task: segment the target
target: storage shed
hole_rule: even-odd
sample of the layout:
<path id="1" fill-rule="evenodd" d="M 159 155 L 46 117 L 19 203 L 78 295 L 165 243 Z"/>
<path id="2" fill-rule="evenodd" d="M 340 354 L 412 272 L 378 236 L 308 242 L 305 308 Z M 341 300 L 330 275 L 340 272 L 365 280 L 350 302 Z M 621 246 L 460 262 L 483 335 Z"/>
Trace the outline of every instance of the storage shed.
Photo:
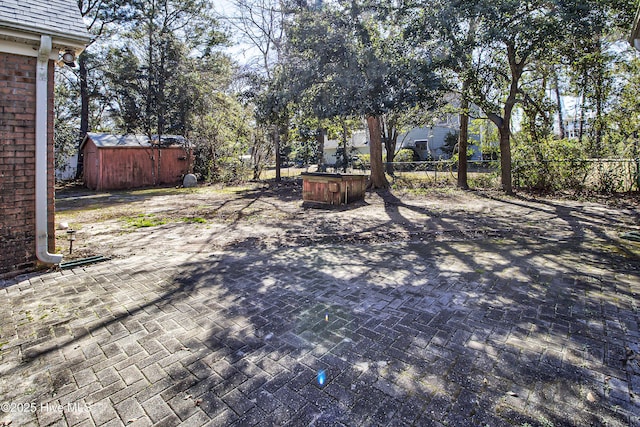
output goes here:
<path id="1" fill-rule="evenodd" d="M 117 135 L 102 133 L 88 133 L 79 147 L 83 157 L 83 175 L 85 185 L 90 189 L 101 191 L 108 190 L 127 189 L 165 184 L 176 184 L 180 182 L 184 174 L 189 172 L 191 153 L 184 137 L 165 135 L 160 138 L 152 138 L 142 135 Z"/>

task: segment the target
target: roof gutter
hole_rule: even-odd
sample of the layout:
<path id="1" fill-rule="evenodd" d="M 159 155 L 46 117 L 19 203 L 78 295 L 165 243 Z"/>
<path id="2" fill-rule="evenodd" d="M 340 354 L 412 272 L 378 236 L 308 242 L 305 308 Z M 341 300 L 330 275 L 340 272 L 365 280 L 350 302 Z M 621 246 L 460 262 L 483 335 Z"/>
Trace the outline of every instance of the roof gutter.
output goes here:
<path id="1" fill-rule="evenodd" d="M 62 255 L 48 253 L 48 164 L 47 160 L 48 142 L 47 138 L 48 130 L 48 65 L 52 47 L 52 37 L 47 35 L 42 35 L 37 59 L 36 74 L 36 112 L 35 119 L 36 135 L 35 184 L 36 232 L 36 253 L 38 260 L 45 264 L 59 264 L 62 260 Z"/>
<path id="2" fill-rule="evenodd" d="M 47 28 L 46 33 L 52 37 L 52 46 L 61 45 L 67 48 L 74 48 L 82 51 L 91 40 L 91 36 L 87 33 L 57 31 L 51 28 Z M 24 38 L 37 43 L 40 41 L 40 36 L 43 32 L 43 28 L 36 26 L 31 26 L 24 22 L 15 21 L 13 22 L 0 22 L 0 34 L 11 35 L 17 35 L 20 39 Z"/>

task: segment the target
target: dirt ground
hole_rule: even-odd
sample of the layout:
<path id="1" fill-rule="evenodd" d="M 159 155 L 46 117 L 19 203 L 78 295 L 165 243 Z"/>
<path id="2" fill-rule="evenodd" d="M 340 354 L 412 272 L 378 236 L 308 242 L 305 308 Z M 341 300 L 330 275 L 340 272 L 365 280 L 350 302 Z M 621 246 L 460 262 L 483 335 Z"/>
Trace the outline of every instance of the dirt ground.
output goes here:
<path id="1" fill-rule="evenodd" d="M 170 256 L 221 251 L 228 247 L 267 248 L 322 244 L 384 242 L 496 239 L 528 239 L 558 241 L 575 238 L 601 241 L 603 247 L 633 256 L 639 253 L 639 245 L 620 238 L 625 232 L 640 230 L 639 202 L 637 195 L 590 201 L 544 198 L 521 195 L 508 197 L 497 191 L 464 191 L 449 187 L 396 190 L 382 193 L 368 192 L 364 201 L 341 207 L 313 206 L 302 202 L 302 188 L 300 179 L 287 179 L 278 184 L 273 182 L 253 183 L 237 187 L 159 188 L 103 193 L 97 193 L 79 187 L 59 189 L 56 198 L 56 225 L 65 223 L 77 233 L 70 255 L 67 230 L 57 229 L 57 252 L 65 254 L 65 261 L 98 255 L 115 258 L 149 254 Z"/>

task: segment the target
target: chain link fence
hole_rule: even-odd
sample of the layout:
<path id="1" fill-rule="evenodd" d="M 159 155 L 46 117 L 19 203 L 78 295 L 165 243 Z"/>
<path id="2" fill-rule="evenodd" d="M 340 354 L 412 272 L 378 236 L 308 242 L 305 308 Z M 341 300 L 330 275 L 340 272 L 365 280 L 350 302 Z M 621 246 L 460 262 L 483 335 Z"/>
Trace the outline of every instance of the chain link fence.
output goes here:
<path id="1" fill-rule="evenodd" d="M 456 181 L 458 164 L 453 160 L 435 160 L 433 161 L 407 162 L 403 162 L 383 163 L 388 172 L 393 170 L 393 176 L 397 179 L 409 180 L 413 178 L 422 181 L 426 181 L 435 184 L 442 184 Z M 499 161 L 468 161 L 468 171 L 470 178 L 482 178 L 487 184 L 494 179 L 499 168 Z"/>
<path id="2" fill-rule="evenodd" d="M 549 160 L 515 163 L 513 169 L 514 184 L 516 187 L 550 191 L 567 190 L 573 190 L 577 191 L 588 190 L 606 193 L 627 192 L 640 190 L 640 159 L 602 159 L 571 159 Z"/>
<path id="3" fill-rule="evenodd" d="M 606 193 L 640 191 L 640 159 L 564 159 L 526 162 L 514 162 L 512 170 L 513 182 L 516 188 L 550 191 L 570 190 L 577 191 L 595 191 Z M 453 160 L 438 160 L 434 161 L 384 163 L 387 168 L 392 165 L 394 178 L 406 180 L 415 179 L 436 184 L 456 181 L 458 163 Z M 470 183 L 480 187 L 499 186 L 500 160 L 468 160 L 468 171 Z M 364 173 L 369 171 L 369 165 L 361 163 L 352 167 L 350 171 Z"/>

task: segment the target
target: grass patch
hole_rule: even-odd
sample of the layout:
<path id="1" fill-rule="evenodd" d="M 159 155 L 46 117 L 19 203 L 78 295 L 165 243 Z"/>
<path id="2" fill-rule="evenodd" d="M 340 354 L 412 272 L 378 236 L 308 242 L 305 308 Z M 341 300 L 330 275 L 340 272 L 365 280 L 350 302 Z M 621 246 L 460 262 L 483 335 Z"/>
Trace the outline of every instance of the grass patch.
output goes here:
<path id="1" fill-rule="evenodd" d="M 166 222 L 164 219 L 158 218 L 153 214 L 140 214 L 134 217 L 124 218 L 125 222 L 130 226 L 136 228 L 140 228 L 157 226 L 165 224 Z"/>
<path id="2" fill-rule="evenodd" d="M 190 194 L 197 193 L 201 192 L 200 187 L 185 188 L 181 187 L 151 187 L 153 188 L 148 188 L 129 190 L 130 191 L 117 192 L 114 194 L 121 194 L 125 195 L 142 197 L 143 196 L 163 196 L 185 194 Z"/>
<path id="3" fill-rule="evenodd" d="M 249 191 L 253 190 L 257 187 L 253 186 L 247 185 L 242 185 L 240 186 L 226 186 L 219 188 L 214 188 L 213 192 L 215 193 L 222 194 L 238 194 Z"/>
<path id="4" fill-rule="evenodd" d="M 201 223 L 199 224 L 205 223 L 207 222 L 205 218 L 199 217 L 184 217 L 180 220 L 186 223 Z"/>

